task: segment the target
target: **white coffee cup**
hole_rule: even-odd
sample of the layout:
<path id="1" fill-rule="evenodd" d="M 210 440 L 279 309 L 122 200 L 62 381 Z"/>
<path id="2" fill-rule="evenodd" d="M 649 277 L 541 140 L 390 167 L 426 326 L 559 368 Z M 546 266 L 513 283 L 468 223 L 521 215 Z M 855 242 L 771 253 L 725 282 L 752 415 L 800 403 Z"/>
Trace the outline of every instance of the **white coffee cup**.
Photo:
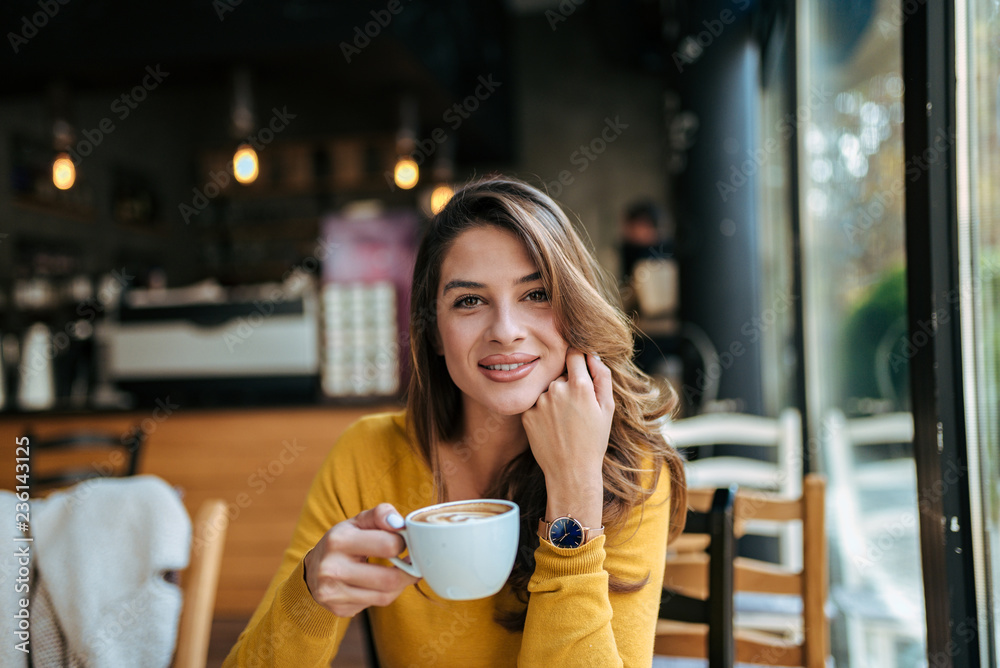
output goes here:
<path id="1" fill-rule="evenodd" d="M 513 567 L 517 552 L 520 526 L 520 510 L 515 502 L 496 499 L 478 499 L 437 504 L 416 510 L 406 515 L 404 528 L 399 532 L 406 542 L 411 563 L 395 558 L 390 559 L 396 566 L 415 577 L 423 578 L 434 592 L 443 598 L 451 600 L 470 600 L 492 596 L 503 587 Z"/>

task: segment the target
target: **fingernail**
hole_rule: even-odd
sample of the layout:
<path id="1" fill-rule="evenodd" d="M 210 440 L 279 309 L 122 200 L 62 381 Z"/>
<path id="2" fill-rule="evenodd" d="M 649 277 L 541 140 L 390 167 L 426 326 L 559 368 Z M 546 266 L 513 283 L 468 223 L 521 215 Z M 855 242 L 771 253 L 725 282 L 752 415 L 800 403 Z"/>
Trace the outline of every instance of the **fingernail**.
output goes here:
<path id="1" fill-rule="evenodd" d="M 597 360 L 598 361 L 602 360 L 601 359 L 599 355 L 595 353 L 592 353 L 593 358 Z"/>
<path id="2" fill-rule="evenodd" d="M 386 520 L 388 524 L 392 527 L 396 529 L 400 529 L 404 527 L 404 519 L 398 514 L 394 513 L 387 516 Z"/>

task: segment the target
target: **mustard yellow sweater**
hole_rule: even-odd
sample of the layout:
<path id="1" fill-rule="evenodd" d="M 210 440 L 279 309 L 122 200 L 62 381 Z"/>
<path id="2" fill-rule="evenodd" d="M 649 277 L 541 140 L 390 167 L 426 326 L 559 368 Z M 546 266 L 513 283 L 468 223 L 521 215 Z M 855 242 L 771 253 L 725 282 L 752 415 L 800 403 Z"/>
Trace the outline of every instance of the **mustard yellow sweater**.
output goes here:
<path id="1" fill-rule="evenodd" d="M 650 667 L 654 633 L 661 590 L 669 520 L 669 474 L 664 470 L 654 496 L 633 512 L 625 527 L 609 527 L 609 532 L 576 549 L 560 550 L 543 540 L 535 552 L 536 566 L 529 585 L 530 596 L 524 633 L 511 633 L 493 621 L 497 605 L 508 611 L 514 599 L 508 586 L 492 598 L 463 602 L 445 601 L 435 596 L 426 585 L 420 584 L 428 599 L 411 586 L 389 606 L 368 608 L 382 668 L 543 666 Z M 351 618 L 339 618 L 314 602 L 303 579 L 303 557 L 332 526 L 382 502 L 391 502 L 402 515 L 435 502 L 431 471 L 410 446 L 402 413 L 371 415 L 352 425 L 337 441 L 312 484 L 289 548 L 259 607 L 225 661 L 224 666 L 326 667 L 336 654 Z M 639 592 L 624 594 L 608 592 L 608 572 L 628 581 L 649 580 Z"/>

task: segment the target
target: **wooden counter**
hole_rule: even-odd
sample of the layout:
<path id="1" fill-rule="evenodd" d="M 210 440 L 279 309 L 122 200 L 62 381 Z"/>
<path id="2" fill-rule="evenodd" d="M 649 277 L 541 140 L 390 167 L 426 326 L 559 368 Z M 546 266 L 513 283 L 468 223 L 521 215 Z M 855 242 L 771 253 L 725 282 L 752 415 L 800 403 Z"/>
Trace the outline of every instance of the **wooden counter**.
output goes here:
<path id="1" fill-rule="evenodd" d="M 248 617 L 259 602 L 287 546 L 312 479 L 337 435 L 362 415 L 383 410 L 399 410 L 399 406 L 388 405 L 380 407 L 351 408 L 331 407 L 198 411 L 175 407 L 167 416 L 164 410 L 129 413 L 76 416 L 44 416 L 12 415 L 0 417 L 0 488 L 13 489 L 15 438 L 24 434 L 28 427 L 39 437 L 85 429 L 101 429 L 123 434 L 130 426 L 141 423 L 148 435 L 138 472 L 157 475 L 184 490 L 184 503 L 190 515 L 208 497 L 222 498 L 229 504 L 230 520 L 216 605 L 217 617 Z"/>

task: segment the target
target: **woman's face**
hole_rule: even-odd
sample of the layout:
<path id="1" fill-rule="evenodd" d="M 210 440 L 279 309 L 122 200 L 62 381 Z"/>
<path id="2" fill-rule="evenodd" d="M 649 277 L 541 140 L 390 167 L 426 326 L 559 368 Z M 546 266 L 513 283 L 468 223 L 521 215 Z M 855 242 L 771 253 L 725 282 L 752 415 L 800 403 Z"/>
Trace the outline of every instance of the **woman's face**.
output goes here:
<path id="1" fill-rule="evenodd" d="M 564 371 L 567 345 L 558 330 L 556 319 L 537 269 L 520 240 L 508 231 L 491 225 L 467 230 L 458 236 L 444 257 L 437 294 L 437 318 L 440 347 L 437 352 L 443 354 L 450 376 L 462 393 L 464 412 L 478 407 L 504 415 L 520 414 L 533 406 L 541 393 Z"/>

